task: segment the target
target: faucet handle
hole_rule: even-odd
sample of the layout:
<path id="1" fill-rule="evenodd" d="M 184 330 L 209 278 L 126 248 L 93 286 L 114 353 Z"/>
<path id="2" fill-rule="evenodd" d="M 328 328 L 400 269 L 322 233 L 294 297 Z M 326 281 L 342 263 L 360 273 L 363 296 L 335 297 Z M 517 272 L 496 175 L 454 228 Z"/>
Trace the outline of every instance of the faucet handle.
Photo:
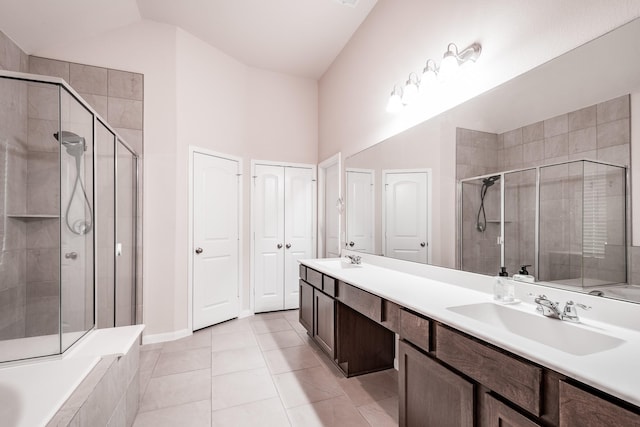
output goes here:
<path id="1" fill-rule="evenodd" d="M 578 303 L 574 303 L 574 301 L 570 300 L 565 305 L 562 316 L 562 320 L 565 320 L 573 322 L 579 322 L 580 320 L 578 316 L 576 307 L 579 307 L 585 310 L 589 310 L 593 307 Z"/>

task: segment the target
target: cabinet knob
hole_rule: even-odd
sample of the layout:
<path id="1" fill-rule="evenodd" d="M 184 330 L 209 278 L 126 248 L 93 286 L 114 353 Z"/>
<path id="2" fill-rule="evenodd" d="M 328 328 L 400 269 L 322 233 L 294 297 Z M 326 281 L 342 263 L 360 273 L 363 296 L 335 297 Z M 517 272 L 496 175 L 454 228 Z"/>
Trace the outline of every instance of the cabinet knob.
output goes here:
<path id="1" fill-rule="evenodd" d="M 284 246 L 280 243 L 278 243 L 277 246 L 278 249 L 280 249 Z"/>
<path id="2" fill-rule="evenodd" d="M 200 247 L 199 247 L 195 249 L 195 253 L 199 255 L 199 254 L 203 253 L 203 249 Z"/>

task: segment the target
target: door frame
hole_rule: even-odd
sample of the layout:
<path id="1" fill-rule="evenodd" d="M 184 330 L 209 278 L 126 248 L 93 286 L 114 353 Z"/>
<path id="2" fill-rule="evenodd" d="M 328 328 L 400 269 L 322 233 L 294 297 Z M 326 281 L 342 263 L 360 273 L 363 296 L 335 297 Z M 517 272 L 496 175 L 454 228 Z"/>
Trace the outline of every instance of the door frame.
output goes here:
<path id="1" fill-rule="evenodd" d="M 315 164 L 297 163 L 260 160 L 251 159 L 250 180 L 250 260 L 250 308 L 251 313 L 255 313 L 255 245 L 254 212 L 255 214 L 254 203 L 255 195 L 254 189 L 255 169 L 256 165 L 260 165 L 303 168 L 312 169 L 313 182 L 317 185 L 313 185 L 313 195 L 312 199 L 314 204 L 312 208 L 313 218 L 312 228 L 314 231 L 312 238 L 316 242 L 312 242 L 312 249 L 314 252 L 312 258 L 315 258 L 317 245 L 317 206 L 318 185 L 317 178 L 317 167 Z"/>
<path id="2" fill-rule="evenodd" d="M 238 232 L 238 280 L 239 310 L 242 314 L 243 298 L 242 288 L 243 286 L 243 186 L 243 163 L 242 158 L 191 145 L 189 145 L 188 164 L 188 269 L 188 330 L 193 333 L 193 239 L 193 217 L 194 213 L 193 208 L 194 199 L 193 164 L 193 158 L 196 153 L 207 155 L 238 162 L 239 177 L 238 196 L 238 211 L 239 215 Z"/>
<path id="3" fill-rule="evenodd" d="M 414 168 L 412 169 L 388 169 L 382 170 L 382 179 L 381 186 L 385 194 L 381 194 L 381 201 L 382 217 L 381 219 L 382 239 L 381 243 L 383 256 L 387 256 L 386 251 L 386 176 L 390 174 L 405 173 L 426 173 L 427 177 L 427 201 L 426 199 L 427 205 L 427 237 L 426 241 L 427 245 L 427 265 L 432 261 L 432 247 L 431 243 L 432 239 L 432 168 Z"/>
<path id="4" fill-rule="evenodd" d="M 338 165 L 338 197 L 344 202 L 342 176 L 342 159 L 341 152 L 338 153 L 326 159 L 318 164 L 318 179 L 317 192 L 318 196 L 317 209 L 318 213 L 317 224 L 317 239 L 318 245 L 317 250 L 317 254 L 323 254 L 325 249 L 325 228 L 326 220 L 325 216 L 326 200 L 325 196 L 326 186 L 326 171 L 330 166 Z M 343 247 L 342 224 L 342 212 L 338 212 L 338 250 L 341 251 Z"/>
<path id="5" fill-rule="evenodd" d="M 347 246 L 348 236 L 348 216 L 347 209 L 348 205 L 349 189 L 346 187 L 348 183 L 348 172 L 362 173 L 366 173 L 371 175 L 373 187 L 371 201 L 372 228 L 371 232 L 372 246 L 372 254 L 376 255 L 376 177 L 376 169 L 356 168 L 345 168 L 345 232 L 345 236 L 343 244 L 344 246 L 341 250 L 345 249 L 350 250 Z"/>

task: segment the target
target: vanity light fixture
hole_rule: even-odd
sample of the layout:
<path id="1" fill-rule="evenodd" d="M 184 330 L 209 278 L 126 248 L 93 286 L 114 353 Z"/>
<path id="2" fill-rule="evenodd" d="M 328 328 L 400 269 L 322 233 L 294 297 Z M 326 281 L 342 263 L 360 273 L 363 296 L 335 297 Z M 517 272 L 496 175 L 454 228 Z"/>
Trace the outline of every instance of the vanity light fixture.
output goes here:
<path id="1" fill-rule="evenodd" d="M 404 87 L 402 97 L 402 102 L 404 105 L 408 105 L 412 103 L 418 96 L 420 82 L 416 73 L 415 72 L 411 72 L 407 81 Z"/>
<path id="2" fill-rule="evenodd" d="M 391 113 L 397 113 L 401 111 L 404 105 L 402 99 L 402 89 L 396 85 L 393 90 L 389 98 L 387 105 L 386 110 Z"/>
<path id="3" fill-rule="evenodd" d="M 403 89 L 395 85 L 387 104 L 387 112 L 396 113 L 402 110 L 402 107 L 410 104 L 418 98 L 418 92 L 426 92 L 434 86 L 437 80 L 444 81 L 455 77 L 461 67 L 467 64 L 475 63 L 481 54 L 482 48 L 479 43 L 475 43 L 459 52 L 456 43 L 449 43 L 439 67 L 437 65 L 433 59 L 427 60 L 425 68 L 423 70 L 421 78 L 415 72 L 411 72 L 407 81 Z"/>

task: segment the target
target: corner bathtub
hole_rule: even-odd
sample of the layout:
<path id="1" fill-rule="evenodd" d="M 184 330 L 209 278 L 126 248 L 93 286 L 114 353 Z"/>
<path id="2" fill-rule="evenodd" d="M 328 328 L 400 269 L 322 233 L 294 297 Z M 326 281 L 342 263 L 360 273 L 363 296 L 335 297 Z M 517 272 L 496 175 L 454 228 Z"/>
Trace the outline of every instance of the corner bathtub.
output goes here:
<path id="1" fill-rule="evenodd" d="M 0 425 L 10 427 L 26 427 L 45 426 L 55 415 L 74 391 L 104 356 L 126 354 L 137 341 L 145 325 L 135 325 L 126 327 L 95 330 L 91 332 L 76 346 L 63 355 L 59 360 L 31 361 L 24 364 L 0 367 Z"/>

